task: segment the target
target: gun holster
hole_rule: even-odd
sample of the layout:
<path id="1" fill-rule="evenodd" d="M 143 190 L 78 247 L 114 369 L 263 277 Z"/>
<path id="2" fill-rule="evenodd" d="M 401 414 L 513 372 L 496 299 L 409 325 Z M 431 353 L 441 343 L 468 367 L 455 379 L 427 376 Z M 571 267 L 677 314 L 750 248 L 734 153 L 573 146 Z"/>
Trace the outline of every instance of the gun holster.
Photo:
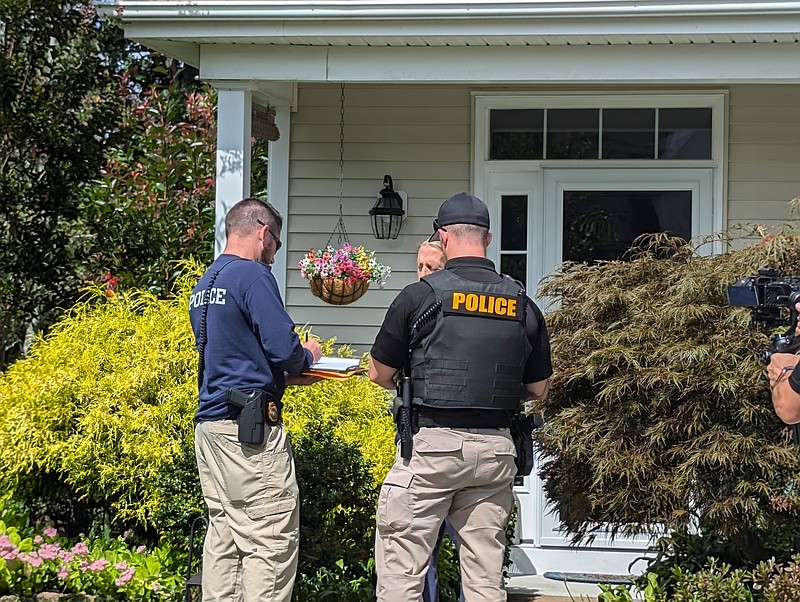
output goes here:
<path id="1" fill-rule="evenodd" d="M 269 427 L 278 423 L 280 419 L 280 413 L 277 403 L 268 399 L 265 391 L 256 389 L 250 393 L 245 393 L 231 387 L 226 394 L 226 401 L 242 409 L 238 419 L 238 440 L 243 443 L 259 445 L 264 442 L 266 432 Z"/>
<path id="2" fill-rule="evenodd" d="M 517 467 L 517 472 L 516 476 L 528 476 L 532 472 L 533 464 L 533 442 L 532 433 L 534 429 L 542 426 L 542 419 L 539 414 L 535 414 L 526 415 L 522 413 L 517 413 L 512 419 L 510 430 L 516 453 L 515 463 Z"/>

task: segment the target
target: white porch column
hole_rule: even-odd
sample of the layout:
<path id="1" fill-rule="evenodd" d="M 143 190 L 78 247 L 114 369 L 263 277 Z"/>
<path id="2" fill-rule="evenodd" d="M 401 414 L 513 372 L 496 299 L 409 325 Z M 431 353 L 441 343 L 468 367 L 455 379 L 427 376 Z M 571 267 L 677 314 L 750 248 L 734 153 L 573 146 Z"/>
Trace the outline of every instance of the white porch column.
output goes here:
<path id="1" fill-rule="evenodd" d="M 218 96 L 216 170 L 215 239 L 215 257 L 222 253 L 226 242 L 224 222 L 228 210 L 239 201 L 250 196 L 251 164 L 251 139 L 252 95 L 250 91 L 240 90 L 225 90 L 219 89 Z"/>
<path id="2" fill-rule="evenodd" d="M 290 106 L 275 106 L 275 123 L 280 133 L 280 138 L 276 141 L 270 141 L 269 145 L 268 178 L 268 200 L 278 211 L 283 217 L 283 226 L 281 236 L 283 243 L 283 250 L 276 255 L 272 270 L 285 304 L 286 302 L 286 288 L 288 255 L 291 249 L 289 245 L 290 229 L 288 194 L 289 184 Z"/>

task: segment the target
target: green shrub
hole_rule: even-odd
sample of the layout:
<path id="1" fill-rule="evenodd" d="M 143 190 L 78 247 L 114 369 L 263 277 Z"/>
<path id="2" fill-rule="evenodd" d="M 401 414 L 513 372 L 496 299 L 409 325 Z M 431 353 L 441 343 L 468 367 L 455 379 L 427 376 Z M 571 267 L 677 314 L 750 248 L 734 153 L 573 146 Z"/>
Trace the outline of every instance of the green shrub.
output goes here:
<path id="1" fill-rule="evenodd" d="M 599 602 L 631 602 L 638 599 L 648 602 L 795 602 L 800 598 L 800 571 L 798 567 L 799 555 L 795 555 L 789 563 L 779 564 L 773 559 L 760 563 L 752 570 L 734 569 L 729 565 L 712 558 L 702 567 L 696 570 L 686 570 L 676 565 L 672 571 L 670 592 L 661 587 L 663 583 L 656 573 L 649 573 L 636 585 L 642 589 L 634 594 L 634 586 L 619 586 L 600 585 L 601 592 L 598 598 Z"/>
<path id="2" fill-rule="evenodd" d="M 188 329 L 184 300 L 161 301 L 146 293 L 133 293 L 104 302 L 88 301 L 76 306 L 67 317 L 56 324 L 47 338 L 36 342 L 29 357 L 14 364 L 0 379 L 0 488 L 12 491 L 36 475 L 56 474 L 79 495 L 102 506 L 107 503 L 120 521 L 133 519 L 147 525 L 158 506 L 171 501 L 160 498 L 154 480 L 160 469 L 181 453 L 181 443 L 191 430 L 196 395 L 192 376 L 196 363 L 196 353 Z"/>
<path id="3" fill-rule="evenodd" d="M 700 600 L 704 602 L 753 602 L 754 598 L 749 586 L 753 577 L 743 569 L 732 570 L 730 566 L 725 564 L 718 564 L 713 560 L 703 569 L 695 573 L 685 573 L 679 569 L 674 569 L 677 582 L 675 590 L 669 600 L 673 602 L 696 602 Z"/>
<path id="4" fill-rule="evenodd" d="M 742 551 L 732 542 L 724 540 L 712 534 L 689 533 L 684 529 L 679 529 L 666 536 L 659 538 L 655 547 L 655 556 L 647 558 L 647 572 L 635 582 L 640 588 L 644 588 L 651 576 L 657 577 L 661 587 L 671 594 L 680 575 L 692 574 L 700 571 L 711 562 L 734 568 L 748 568 L 748 562 Z"/>
<path id="5" fill-rule="evenodd" d="M 615 533 L 647 532 L 655 528 L 680 529 L 696 523 L 705 532 L 735 543 L 752 565 L 773 555 L 785 558 L 795 546 L 790 535 L 800 531 L 797 515 L 774 506 L 772 501 L 800 471 L 800 448 L 789 445 L 788 432 L 773 411 L 765 369 L 758 363 L 757 353 L 768 344 L 767 333 L 752 326 L 749 310 L 728 306 L 725 287 L 767 265 L 794 275 L 800 262 L 800 233 L 790 229 L 741 249 L 714 256 L 701 255 L 703 240 L 694 245 L 657 236 L 626 261 L 567 265 L 547 280 L 540 292 L 561 304 L 548 315 L 555 370 L 550 396 L 537 407 L 545 416 L 544 427 L 534 432 L 545 458 L 542 471 L 546 490 L 566 528 L 578 538 L 588 537 L 599 524 Z"/>
<path id="6" fill-rule="evenodd" d="M 781 565 L 776 564 L 772 559 L 759 565 L 753 572 L 754 590 L 757 595 L 757 599 L 766 602 L 795 602 L 798 598 L 800 591 L 800 568 L 798 564 L 800 560 L 800 555 L 794 555 L 789 563 Z"/>
<path id="7" fill-rule="evenodd" d="M 325 380 L 308 387 L 289 387 L 284 397 L 284 418 L 288 433 L 292 436 L 323 426 L 328 429 L 341 441 L 354 446 L 367 461 L 376 482 L 381 483 L 394 462 L 395 450 L 395 427 L 389 411 L 392 395 L 363 376 L 356 376 L 345 381 Z M 322 341 L 323 351 L 326 355 L 352 356 L 352 350 L 345 345 L 334 351 L 334 340 Z M 366 362 L 366 355 L 361 361 Z"/>
<path id="8" fill-rule="evenodd" d="M 322 566 L 331 567 L 330 560 L 342 562 L 340 568 L 352 571 L 371 556 L 374 540 L 378 485 L 371 474 L 369 466 L 355 446 L 342 442 L 325 426 L 315 425 L 307 428 L 292 438 L 301 503 L 300 554 L 298 572 L 308 578 Z M 368 578 L 372 575 L 361 575 Z"/>
<path id="9" fill-rule="evenodd" d="M 0 491 L 13 493 L 40 521 L 46 516 L 56 524 L 70 524 L 74 531 L 102 534 L 131 525 L 148 541 L 184 548 L 192 519 L 205 513 L 193 453 L 193 417 L 196 407 L 196 353 L 186 310 L 188 295 L 202 267 L 187 265 L 176 296 L 168 301 L 138 290 L 110 296 L 100 289 L 66 314 L 46 338 L 36 341 L 29 357 L 14 364 L 0 379 Z M 371 563 L 377 490 L 394 458 L 394 427 L 388 411 L 389 394 L 362 376 L 342 382 L 326 381 L 307 387 L 289 387 L 284 399 L 286 427 L 295 446 L 301 492 L 301 592 L 354 587 L 360 595 L 373 590 Z M 326 354 L 336 355 L 335 341 L 323 341 Z M 337 352 L 353 355 L 345 346 Z"/>

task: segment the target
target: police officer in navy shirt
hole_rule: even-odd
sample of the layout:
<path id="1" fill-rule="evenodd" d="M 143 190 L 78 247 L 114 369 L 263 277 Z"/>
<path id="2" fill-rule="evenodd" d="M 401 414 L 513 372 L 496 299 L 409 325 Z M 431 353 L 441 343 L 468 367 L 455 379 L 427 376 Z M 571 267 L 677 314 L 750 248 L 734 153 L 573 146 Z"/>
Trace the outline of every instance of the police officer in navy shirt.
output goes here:
<path id="1" fill-rule="evenodd" d="M 195 287 L 189 302 L 190 320 L 201 355 L 199 371 L 199 405 L 195 418 L 195 449 L 202 488 L 210 519 L 204 547 L 202 579 L 203 601 L 290 601 L 297 568 L 299 523 L 299 497 L 292 452 L 280 418 L 281 399 L 287 385 L 310 384 L 318 379 L 302 375 L 322 355 L 319 343 L 314 340 L 301 344 L 285 308 L 270 266 L 281 245 L 282 217 L 270 203 L 251 197 L 232 206 L 225 218 L 227 245 Z M 262 403 L 244 408 L 231 400 L 242 398 Z M 251 426 L 254 418 L 261 421 L 261 429 L 241 431 L 244 425 Z M 251 408 L 259 408 L 243 416 Z"/>
<path id="2" fill-rule="evenodd" d="M 552 372 L 549 340 L 543 316 L 518 281 L 498 274 L 485 252 L 491 241 L 488 209 L 480 199 L 462 192 L 442 203 L 434 226 L 448 259 L 445 267 L 404 288 L 390 306 L 371 351 L 370 379 L 388 389 L 395 389 L 399 371 L 406 366 L 409 354 L 413 385 L 412 452 L 408 460 L 399 451 L 379 494 L 375 556 L 379 601 L 420 601 L 431 552 L 444 518 L 448 515 L 458 535 L 463 594 L 466 602 L 497 602 L 507 600 L 502 578 L 506 526 L 513 502 L 512 485 L 516 474 L 515 449 L 509 427 L 523 400 L 546 397 Z"/>

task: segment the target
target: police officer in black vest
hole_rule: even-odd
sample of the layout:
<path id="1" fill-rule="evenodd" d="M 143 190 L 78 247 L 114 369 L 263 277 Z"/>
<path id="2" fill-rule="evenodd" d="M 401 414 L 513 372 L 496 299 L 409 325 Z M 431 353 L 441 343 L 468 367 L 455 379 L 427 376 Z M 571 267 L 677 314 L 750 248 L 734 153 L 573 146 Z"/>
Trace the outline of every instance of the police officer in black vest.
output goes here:
<path id="1" fill-rule="evenodd" d="M 488 209 L 480 199 L 462 192 L 444 201 L 434 222 L 435 235 L 442 243 L 448 260 L 445 268 L 405 287 L 389 308 L 371 351 L 370 379 L 388 389 L 395 389 L 400 375 L 409 371 L 414 392 L 410 415 L 411 446 L 399 445 L 395 462 L 382 487 L 378 504 L 375 558 L 378 581 L 378 601 L 420 601 L 428 562 L 443 519 L 448 515 L 458 534 L 463 593 L 467 602 L 491 602 L 507 600 L 502 581 L 506 526 L 513 502 L 512 485 L 517 469 L 510 427 L 522 401 L 546 397 L 551 373 L 550 344 L 543 316 L 517 280 L 498 274 L 485 252 L 491 241 Z"/>

